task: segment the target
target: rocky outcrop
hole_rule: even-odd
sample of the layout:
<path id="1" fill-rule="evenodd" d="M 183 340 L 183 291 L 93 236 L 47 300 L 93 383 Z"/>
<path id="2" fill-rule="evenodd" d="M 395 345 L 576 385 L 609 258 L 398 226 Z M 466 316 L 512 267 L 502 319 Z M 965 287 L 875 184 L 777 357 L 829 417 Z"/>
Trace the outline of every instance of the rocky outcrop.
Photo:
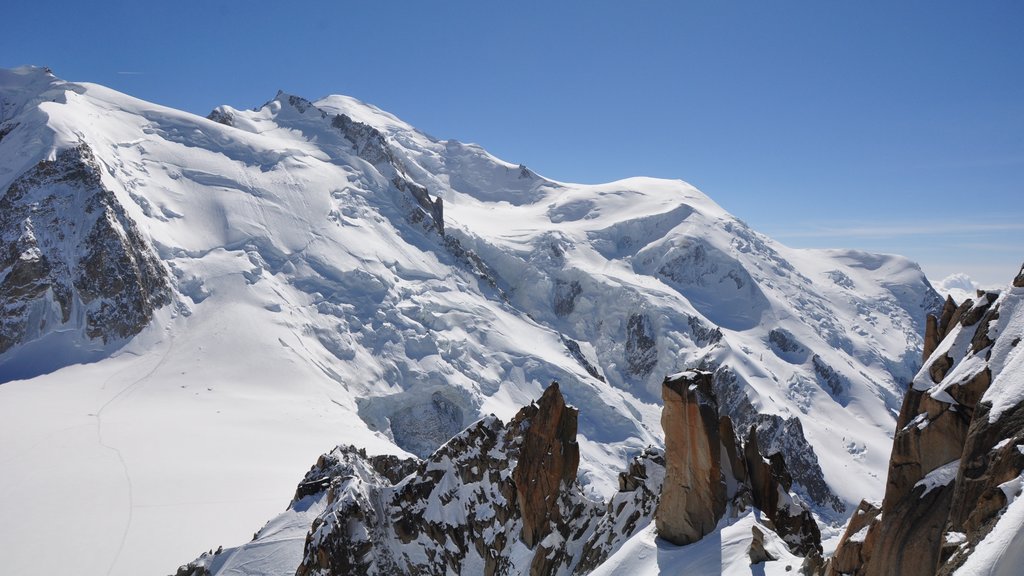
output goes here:
<path id="1" fill-rule="evenodd" d="M 650 447 L 634 458 L 627 471 L 619 475 L 619 491 L 606 503 L 595 502 L 578 484 L 579 445 L 576 440 L 578 411 L 567 404 L 556 382 L 535 402 L 521 409 L 507 425 L 492 415 L 475 423 L 423 460 L 368 455 L 362 450 L 346 445 L 320 457 L 297 488 L 286 519 L 267 524 L 292 523 L 309 509 L 318 509 L 305 539 L 296 576 L 482 573 L 486 575 L 528 574 L 532 576 L 591 573 L 633 536 L 656 521 L 660 536 L 675 542 L 693 542 L 710 533 L 728 512 L 732 518 L 762 506 L 758 526 L 752 534 L 751 559 L 761 563 L 775 560 L 766 545 L 769 530 L 776 554 L 782 541 L 795 553 L 806 557 L 805 567 L 819 565 L 820 535 L 809 511 L 789 490 L 792 482 L 781 454 L 762 455 L 753 428 L 746 443 L 738 442 L 729 417 L 720 416 L 710 372 L 690 371 L 665 380 L 665 418 L 667 453 Z M 179 569 L 179 575 L 218 574 L 225 561 L 210 553 Z M 262 532 L 249 544 L 225 552 L 236 566 L 247 547 L 259 556 Z"/>
<path id="2" fill-rule="evenodd" d="M 882 575 L 887 574 L 928 575 L 953 573 L 992 532 L 1011 499 L 1009 488 L 1024 479 L 1024 392 L 1015 373 L 1020 361 L 1017 345 L 1024 333 L 1024 293 L 1015 287 L 1003 293 L 984 292 L 958 306 L 948 299 L 940 317 L 929 317 L 926 350 L 931 351 L 906 396 L 897 423 L 883 503 L 879 512 L 861 506 L 849 525 L 830 563 L 828 574 Z"/>
<path id="3" fill-rule="evenodd" d="M 776 414 L 762 414 L 753 406 L 744 389 L 748 385 L 727 365 L 704 364 L 699 368 L 713 372 L 714 391 L 718 400 L 720 412 L 731 419 L 733 427 L 740 431 L 746 431 L 754 426 L 757 430 L 761 448 L 764 453 L 781 453 L 787 464 L 787 469 L 793 480 L 795 490 L 803 497 L 822 507 L 827 507 L 839 513 L 845 512 L 845 505 L 831 490 L 826 482 L 814 449 L 806 439 L 800 419 L 796 417 L 784 418 Z"/>
<path id="4" fill-rule="evenodd" d="M 649 524 L 653 520 L 666 474 L 664 452 L 649 447 L 633 459 L 627 471 L 619 474 L 619 490 L 608 502 L 604 515 L 598 519 L 593 534 L 585 544 L 574 573 L 580 575 L 588 574 L 596 568 L 627 540 Z"/>
<path id="5" fill-rule="evenodd" d="M 539 402 L 523 408 L 511 422 L 510 427 L 520 432 L 520 455 L 512 474 L 516 489 L 520 512 L 523 518 L 522 540 L 528 547 L 533 548 L 550 532 L 552 525 L 565 524 L 558 503 L 558 498 L 564 487 L 571 485 L 575 481 L 580 457 L 576 436 L 578 410 L 566 406 L 557 383 L 553 383 L 544 393 Z"/>
<path id="6" fill-rule="evenodd" d="M 662 388 L 664 404 L 662 418 L 666 447 L 666 477 L 656 518 L 656 522 L 659 536 L 677 545 L 685 545 L 699 540 L 714 530 L 726 507 L 726 491 L 722 476 L 718 407 L 713 394 L 711 372 L 689 371 L 665 380 Z"/>
<path id="7" fill-rule="evenodd" d="M 719 415 L 719 408 L 713 389 L 713 375 L 705 371 L 688 371 L 666 379 L 663 385 L 664 406 L 662 420 L 666 441 L 666 471 L 656 521 L 659 536 L 679 545 L 693 543 L 714 530 L 728 508 L 738 512 L 752 505 L 761 511 L 775 532 L 787 542 L 794 553 L 807 557 L 821 558 L 820 532 L 811 512 L 791 493 L 792 481 L 782 454 L 775 451 L 766 458 L 761 452 L 756 427 L 751 427 L 745 443 L 737 442 L 730 417 Z"/>
<path id="8" fill-rule="evenodd" d="M 493 416 L 475 423 L 417 465 L 414 471 L 394 484 L 363 454 L 337 450 L 335 456 L 324 457 L 303 482 L 297 495 L 319 489 L 326 492 L 327 510 L 314 521 L 306 541 L 303 561 L 297 572 L 298 576 L 357 573 L 366 574 L 419 574 L 464 573 L 479 567 L 484 574 L 519 573 L 513 559 L 527 555 L 530 575 L 571 571 L 601 511 L 597 505 L 584 497 L 576 482 L 580 451 L 576 439 L 576 409 L 567 405 L 555 382 L 536 403 L 523 408 L 506 426 Z M 404 464 L 391 462 L 384 469 L 401 469 Z"/>
<path id="9" fill-rule="evenodd" d="M 628 318 L 625 346 L 625 354 L 628 368 L 631 374 L 643 377 L 651 373 L 657 364 L 656 334 L 650 320 L 646 314 L 636 313 Z"/>
<path id="10" fill-rule="evenodd" d="M 100 167 L 88 146 L 81 144 L 59 151 L 53 160 L 44 160 L 13 182 L 0 199 L 0 305 L 5 311 L 0 324 L 0 355 L 16 346 L 58 332 L 80 332 L 79 345 L 91 339 L 104 344 L 133 336 L 149 323 L 156 309 L 171 302 L 169 274 L 113 193 L 102 184 Z"/>
<path id="11" fill-rule="evenodd" d="M 853 514 L 840 540 L 835 553 L 828 561 L 825 572 L 826 576 L 859 576 L 864 574 L 878 535 L 878 529 L 871 529 L 878 521 L 882 509 L 875 503 L 863 500 Z"/>
<path id="12" fill-rule="evenodd" d="M 820 558 L 822 551 L 820 540 L 820 531 L 810 510 L 791 494 L 793 481 L 781 452 L 771 453 L 766 459 L 762 454 L 759 444 L 756 428 L 752 427 L 743 449 L 744 458 L 743 462 L 753 505 L 764 513 L 778 535 L 785 539 L 793 552 L 806 557 Z"/>

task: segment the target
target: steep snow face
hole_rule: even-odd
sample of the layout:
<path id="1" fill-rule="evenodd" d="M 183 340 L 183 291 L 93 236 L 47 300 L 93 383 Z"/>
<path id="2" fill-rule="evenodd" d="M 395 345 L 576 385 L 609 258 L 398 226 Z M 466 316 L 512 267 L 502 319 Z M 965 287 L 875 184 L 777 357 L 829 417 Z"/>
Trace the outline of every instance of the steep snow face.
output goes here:
<path id="1" fill-rule="evenodd" d="M 684 182 L 637 178 L 594 186 L 555 182 L 492 156 L 478 146 L 434 139 L 379 109 L 339 95 L 313 102 L 282 93 L 254 111 L 220 107 L 207 119 L 141 101 L 93 84 L 64 82 L 37 68 L 0 72 L 0 190 L 60 151 L 83 145 L 95 156 L 99 178 L 173 283 L 173 304 L 154 310 L 149 327 L 118 351 L 105 347 L 90 365 L 70 353 L 50 359 L 56 372 L 0 385 L 0 426 L 6 438 L 0 491 L 25 523 L 1 529 L 11 571 L 26 571 L 44 549 L 36 537 L 56 515 L 66 519 L 67 533 L 90 535 L 63 558 L 77 570 L 124 575 L 178 564 L 212 542 L 236 542 L 273 511 L 315 454 L 341 440 L 381 452 L 427 454 L 460 428 L 491 412 L 504 420 L 556 379 L 570 402 L 580 407 L 580 479 L 590 492 L 608 496 L 617 484 L 613 472 L 648 444 L 661 445 L 658 394 L 663 375 L 694 367 L 719 368 L 719 393 L 738 425 L 761 427 L 765 443 L 795 464 L 795 489 L 827 519 L 839 519 L 862 495 L 880 495 L 894 415 L 903 387 L 917 369 L 924 315 L 939 302 L 917 265 L 901 258 L 856 252 L 792 250 L 758 234 Z M 39 489 L 65 494 L 84 485 L 94 487 L 108 515 L 57 498 L 39 500 Z M 39 333 L 28 329 L 0 363 L 24 364 Z M 45 473 L 54 461 L 77 465 L 76 475 Z M 97 349 L 96 338 L 86 333 L 74 342 Z M 77 213 L 63 224 L 83 226 Z"/>

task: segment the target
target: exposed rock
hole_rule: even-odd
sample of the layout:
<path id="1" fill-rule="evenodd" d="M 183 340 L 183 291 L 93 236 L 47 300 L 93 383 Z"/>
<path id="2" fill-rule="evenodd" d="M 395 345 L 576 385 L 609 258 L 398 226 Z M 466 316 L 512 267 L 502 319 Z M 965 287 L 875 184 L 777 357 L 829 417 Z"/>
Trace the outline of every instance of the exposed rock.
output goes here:
<path id="1" fill-rule="evenodd" d="M 221 107 L 218 107 L 211 111 L 206 118 L 210 120 L 226 126 L 233 127 L 234 125 L 234 116 L 229 112 Z"/>
<path id="2" fill-rule="evenodd" d="M 954 313 L 958 308 L 952 297 L 947 296 L 939 317 L 929 314 L 926 317 L 926 327 L 923 348 L 923 359 L 930 357 L 947 332 Z"/>
<path id="3" fill-rule="evenodd" d="M 826 576 L 838 576 L 842 575 L 857 576 L 864 574 L 874 546 L 878 531 L 872 530 L 872 526 L 877 522 L 881 513 L 881 508 L 876 504 L 863 499 L 851 517 L 846 529 L 840 540 L 835 553 L 828 562 L 825 572 Z"/>
<path id="4" fill-rule="evenodd" d="M 773 556 L 766 551 L 764 547 L 764 533 L 756 525 L 752 527 L 752 539 L 748 554 L 751 565 L 777 560 Z"/>
<path id="5" fill-rule="evenodd" d="M 604 505 L 585 496 L 575 478 L 580 456 L 576 436 L 577 411 L 566 403 L 554 382 L 536 403 L 526 406 L 505 426 L 494 415 L 476 422 L 423 460 L 368 455 L 363 450 L 344 445 L 321 457 L 298 485 L 287 522 L 314 506 L 323 509 L 311 523 L 296 576 L 482 573 L 487 576 L 528 573 L 532 576 L 590 573 L 645 527 L 656 520 L 662 537 L 681 517 L 687 528 L 709 533 L 730 506 L 735 514 L 748 511 L 754 500 L 772 508 L 763 510 L 750 552 L 753 562 L 773 560 L 763 544 L 770 529 L 796 553 L 805 555 L 804 572 L 820 566 L 820 538 L 808 509 L 787 491 L 792 482 L 781 454 L 761 457 L 754 432 L 746 451 L 737 443 L 730 418 L 719 415 L 710 372 L 690 372 L 665 380 L 666 407 L 664 411 L 672 462 L 658 449 L 649 448 L 633 459 L 628 470 L 619 476 L 619 491 Z M 211 556 L 205 555 L 180 569 L 186 576 L 205 576 L 218 570 Z M 260 555 L 264 538 L 276 538 L 272 530 L 240 548 Z M 757 477 L 762 487 L 754 491 L 748 482 Z M 689 476 L 690 486 L 679 482 Z"/>
<path id="6" fill-rule="evenodd" d="M 699 540 L 714 529 L 725 510 L 726 502 L 725 484 L 722 479 L 718 408 L 713 392 L 712 373 L 703 371 L 688 371 L 665 380 L 662 388 L 664 404 L 662 418 L 666 447 L 666 478 L 656 516 L 656 522 L 659 536 L 677 545 L 685 545 Z"/>
<path id="7" fill-rule="evenodd" d="M 777 534 L 783 538 L 794 552 L 804 556 L 821 557 L 820 532 L 811 512 L 789 493 L 793 482 L 781 453 L 775 452 L 765 459 L 759 446 L 756 427 L 751 427 L 741 458 L 730 418 L 718 416 L 718 405 L 714 394 L 712 373 L 704 371 L 688 371 L 667 379 L 663 385 L 664 406 L 662 420 L 666 441 L 666 473 L 656 517 L 659 536 L 676 544 L 689 544 L 712 532 L 730 503 L 737 510 L 751 503 L 763 512 Z"/>
<path id="8" fill-rule="evenodd" d="M 802 351 L 806 349 L 796 339 L 791 333 L 783 329 L 776 328 L 769 331 L 769 342 L 775 347 L 782 352 L 790 353 Z"/>
<path id="9" fill-rule="evenodd" d="M 656 335 L 653 327 L 647 315 L 638 313 L 630 316 L 627 323 L 625 350 L 628 369 L 632 374 L 643 377 L 649 375 L 653 370 L 657 362 Z"/>
<path id="10" fill-rule="evenodd" d="M 744 449 L 744 458 L 753 504 L 763 512 L 771 523 L 776 533 L 786 541 L 794 552 L 807 557 L 820 557 L 822 553 L 820 541 L 820 531 L 811 512 L 791 496 L 792 480 L 782 453 L 773 453 L 766 459 L 760 451 L 756 428 L 751 427 Z"/>
<path id="11" fill-rule="evenodd" d="M 879 518 L 869 520 L 855 514 L 829 565 L 829 574 L 885 575 L 890 574 L 928 575 L 954 573 L 991 533 L 1008 504 L 1007 487 L 1020 479 L 1024 470 L 1024 402 L 1000 407 L 997 415 L 990 392 L 999 387 L 1004 369 L 1018 360 L 1014 341 L 1000 341 L 1000 337 L 1019 338 L 1024 331 L 1020 294 L 979 291 L 977 301 L 967 300 L 952 313 L 949 300 L 940 319 L 929 320 L 932 331 L 940 340 L 931 345 L 931 354 L 905 397 L 897 423 L 884 498 Z"/>
<path id="12" fill-rule="evenodd" d="M 510 427 L 521 435 L 519 458 L 512 475 L 516 488 L 519 506 L 523 519 L 522 540 L 531 549 L 550 532 L 551 524 L 563 523 L 558 505 L 558 496 L 564 487 L 575 481 L 580 455 L 576 437 L 578 410 L 566 406 L 557 383 L 553 383 L 544 393 L 539 402 L 523 408 L 510 423 Z"/>
<path id="13" fill-rule="evenodd" d="M 512 555 L 529 549 L 529 573 L 541 575 L 572 570 L 601 512 L 597 505 L 584 497 L 576 481 L 580 450 L 575 440 L 577 410 L 566 405 L 556 382 L 547 389 L 539 401 L 522 409 L 506 427 L 494 416 L 478 421 L 437 450 L 394 486 L 387 477 L 406 471 L 408 464 L 398 460 L 376 461 L 359 451 L 339 449 L 324 457 L 304 480 L 297 495 L 326 486 L 327 509 L 315 520 L 306 541 L 303 561 L 296 575 L 363 574 L 427 574 L 464 573 L 468 566 L 482 566 L 484 574 L 508 574 L 513 570 Z M 379 468 L 396 472 L 385 474 Z"/>
<path id="14" fill-rule="evenodd" d="M 590 362 L 585 356 L 577 342 L 565 336 L 561 336 L 561 340 L 565 345 L 570 354 L 584 369 L 589 374 L 598 380 L 605 381 L 604 377 L 600 374 L 599 369 Z"/>
<path id="15" fill-rule="evenodd" d="M 1017 288 L 1024 287 L 1024 266 L 1023 264 L 1016 277 L 1013 279 L 1012 286 Z"/>
<path id="16" fill-rule="evenodd" d="M 812 358 L 812 366 L 819 382 L 834 397 L 841 397 L 849 387 L 848 381 L 838 372 L 831 366 L 824 361 L 819 355 L 815 354 Z"/>
<path id="17" fill-rule="evenodd" d="M 731 419 L 735 429 L 745 431 L 755 426 L 765 453 L 781 452 L 786 459 L 787 469 L 792 476 L 799 492 L 820 506 L 827 506 L 840 513 L 845 511 L 845 505 L 831 490 L 825 481 L 816 453 L 805 437 L 800 419 L 795 417 L 786 418 L 773 414 L 761 414 L 755 409 L 744 391 L 745 385 L 729 366 L 701 365 L 701 369 L 713 370 L 713 382 L 721 413 Z"/>
<path id="18" fill-rule="evenodd" d="M 98 163 L 86 144 L 58 151 L 55 160 L 44 160 L 13 182 L 0 200 L 0 305 L 6 310 L 0 323 L 0 354 L 19 344 L 59 331 L 81 331 L 85 338 L 105 343 L 134 336 L 150 322 L 156 309 L 171 302 L 169 274 L 112 192 L 102 185 Z M 69 211 L 78 215 L 68 219 Z"/>
<path id="19" fill-rule="evenodd" d="M 627 472 L 619 474 L 619 492 L 613 495 L 608 503 L 606 512 L 597 522 L 593 534 L 585 544 L 574 573 L 580 575 L 589 574 L 628 539 L 645 527 L 653 520 L 665 477 L 665 461 L 663 452 L 650 447 L 632 460 Z"/>
<path id="20" fill-rule="evenodd" d="M 962 565 L 978 545 L 990 532 L 1008 504 L 1006 486 L 1024 473 L 1024 455 L 1020 448 L 1024 443 L 1024 403 L 1020 404 L 994 422 L 990 421 L 991 404 L 983 403 L 977 407 L 965 445 L 952 496 L 944 535 L 947 542 L 951 533 L 963 533 L 965 541 L 943 549 L 938 574 L 951 574 Z"/>
<path id="21" fill-rule="evenodd" d="M 554 288 L 554 300 L 553 309 L 556 315 L 560 317 L 565 317 L 572 313 L 575 308 L 575 300 L 582 292 L 582 288 L 579 282 L 575 280 L 567 282 L 562 280 L 556 280 Z"/>
<path id="22" fill-rule="evenodd" d="M 712 345 L 720 342 L 723 336 L 721 330 L 717 325 L 710 328 L 703 323 L 697 316 L 689 315 L 687 318 L 687 322 L 690 328 L 692 338 L 694 342 L 702 346 Z"/>

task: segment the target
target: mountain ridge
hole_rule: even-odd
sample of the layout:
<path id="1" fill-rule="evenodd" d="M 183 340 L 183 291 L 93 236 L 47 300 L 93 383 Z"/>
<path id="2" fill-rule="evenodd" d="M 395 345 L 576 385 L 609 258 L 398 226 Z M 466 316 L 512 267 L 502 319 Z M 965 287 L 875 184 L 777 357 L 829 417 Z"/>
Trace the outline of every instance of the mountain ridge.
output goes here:
<path id="1" fill-rule="evenodd" d="M 433 139 L 379 110 L 342 96 L 310 101 L 282 93 L 254 112 L 219 106 L 211 120 L 137 100 L 97 85 L 63 82 L 38 71 L 0 74 L 4 98 L 0 146 L 0 191 L 39 162 L 69 147 L 87 145 L 100 166 L 100 178 L 157 256 L 173 286 L 172 303 L 155 311 L 151 322 L 100 360 L 0 386 L 5 405 L 25 407 L 39 422 L 6 411 L 8 425 L 28 442 L 60 433 L 61 426 L 100 427 L 95 414 L 104 406 L 104 444 L 117 445 L 140 502 L 123 500 L 125 480 L 101 483 L 114 469 L 102 445 L 85 449 L 101 464 L 84 469 L 111 508 L 126 509 L 130 535 L 143 509 L 153 524 L 164 505 L 168 524 L 207 492 L 232 511 L 233 532 L 240 535 L 271 514 L 230 503 L 230 486 L 250 482 L 246 502 L 279 495 L 322 449 L 346 438 L 376 453 L 426 454 L 484 413 L 508 419 L 554 379 L 580 409 L 580 481 L 595 494 L 608 495 L 618 485 L 615 471 L 650 444 L 661 445 L 659 397 L 663 375 L 701 366 L 718 372 L 719 396 L 738 422 L 757 425 L 769 448 L 798 463 L 795 488 L 826 522 L 839 523 L 866 491 L 880 493 L 893 411 L 919 364 L 924 314 L 940 303 L 918 267 L 903 258 L 849 251 L 792 250 L 757 233 L 682 181 L 633 178 L 597 186 L 548 181 L 521 165 L 499 161 L 477 146 Z M 198 479 L 149 454 L 142 439 L 168 437 L 173 460 L 206 472 Z M 139 543 L 102 570 L 126 571 L 158 552 L 156 544 Z M 36 458 L 67 459 L 56 447 L 33 455 L 13 448 L 2 455 L 29 469 Z M 179 544 L 185 555 L 226 537 L 198 533 Z M 20 75 L 39 93 L 31 98 L 13 88 Z M 0 373 L 30 343 L 0 355 Z M 64 394 L 54 408 L 42 390 Z M 156 349 L 164 354 L 155 368 L 146 356 Z M 252 481 L 274 462 L 283 469 Z M 78 514 L 75 526 L 93 526 L 87 514 Z M 65 423 L 37 415 L 68 413 Z M 224 466 L 236 469 L 222 479 L 212 479 Z"/>

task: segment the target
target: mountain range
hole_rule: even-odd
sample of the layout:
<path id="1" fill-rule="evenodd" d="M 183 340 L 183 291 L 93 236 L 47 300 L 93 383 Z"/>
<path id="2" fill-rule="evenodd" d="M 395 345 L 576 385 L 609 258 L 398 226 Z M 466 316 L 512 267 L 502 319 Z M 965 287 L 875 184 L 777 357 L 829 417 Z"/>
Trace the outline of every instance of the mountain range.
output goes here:
<path id="1" fill-rule="evenodd" d="M 62 81 L 40 67 L 0 71 L 0 359 L 1 501 L 8 521 L 0 529 L 5 573 L 168 574 L 213 545 L 235 547 L 286 506 L 317 456 L 341 444 L 319 467 L 346 466 L 383 490 L 481 427 L 495 433 L 558 382 L 559 395 L 579 413 L 572 442 L 578 452 L 572 500 L 582 510 L 602 509 L 623 490 L 620 472 L 664 454 L 663 410 L 666 376 L 698 371 L 746 447 L 753 429 L 762 457 L 777 454 L 786 464 L 785 496 L 815 519 L 827 557 L 863 499 L 883 497 L 894 435 L 906 390 L 919 387 L 928 313 L 941 317 L 944 304 L 917 265 L 901 257 L 853 250 L 793 250 L 753 230 L 685 181 L 633 178 L 595 186 L 558 182 L 491 155 L 479 146 L 429 136 L 382 110 L 343 95 L 311 100 L 281 92 L 251 111 L 222 106 L 203 117 L 139 100 L 95 84 Z M 299 568 L 308 532 L 322 508 L 294 509 L 299 496 L 274 530 L 258 532 L 281 562 Z M 384 473 L 367 463 L 371 457 L 389 459 Z M 768 549 L 783 550 L 769 533 Z M 531 569 L 512 560 L 509 571 Z"/>

